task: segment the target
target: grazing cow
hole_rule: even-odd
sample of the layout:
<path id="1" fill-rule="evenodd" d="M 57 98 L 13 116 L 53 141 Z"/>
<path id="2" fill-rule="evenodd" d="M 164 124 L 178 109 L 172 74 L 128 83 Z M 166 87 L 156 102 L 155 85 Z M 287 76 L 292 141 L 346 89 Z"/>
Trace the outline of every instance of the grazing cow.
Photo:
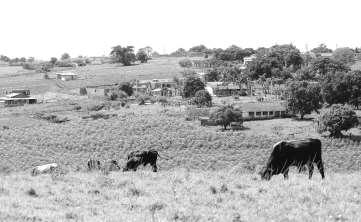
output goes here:
<path id="1" fill-rule="evenodd" d="M 136 171 L 138 167 L 138 166 L 142 165 L 145 166 L 148 164 L 150 164 L 152 166 L 153 172 L 157 172 L 157 166 L 156 164 L 157 158 L 159 155 L 157 151 L 155 150 L 151 150 L 147 151 L 134 151 L 129 154 L 127 158 L 127 162 L 125 168 L 124 166 L 123 171 L 127 171 L 131 170 Z"/>
<path id="2" fill-rule="evenodd" d="M 101 169 L 101 165 L 99 160 L 94 159 L 90 158 L 90 160 L 89 158 L 87 162 L 88 170 L 90 171 L 95 170 L 99 170 Z"/>
<path id="3" fill-rule="evenodd" d="M 288 177 L 289 166 L 297 166 L 300 173 L 304 169 L 304 165 L 307 165 L 309 170 L 309 179 L 311 179 L 313 172 L 314 167 L 312 163 L 316 163 L 323 180 L 325 178 L 324 174 L 324 170 L 321 153 L 321 141 L 318 139 L 312 139 L 310 138 L 308 139 L 292 141 L 281 141 L 277 143 L 273 146 L 273 150 L 269 158 L 266 166 L 260 173 L 262 179 L 270 180 L 272 176 L 282 173 L 285 179 L 289 178 Z"/>
<path id="4" fill-rule="evenodd" d="M 35 175 L 49 173 L 56 169 L 59 166 L 55 163 L 50 163 L 52 164 L 47 164 L 34 167 L 31 172 L 32 176 L 37 176 Z"/>

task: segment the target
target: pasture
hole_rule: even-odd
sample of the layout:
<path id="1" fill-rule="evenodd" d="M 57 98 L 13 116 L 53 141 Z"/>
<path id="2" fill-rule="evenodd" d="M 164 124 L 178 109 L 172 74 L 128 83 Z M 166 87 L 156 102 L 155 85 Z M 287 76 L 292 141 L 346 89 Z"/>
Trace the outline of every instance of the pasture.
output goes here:
<path id="1" fill-rule="evenodd" d="M 182 58 L 157 58 L 145 64 L 136 64 L 132 66 L 124 66 L 117 64 L 89 65 L 84 67 L 70 68 L 57 68 L 49 73 L 50 79 L 44 79 L 42 73 L 38 73 L 34 71 L 28 71 L 24 70 L 20 67 L 0 67 L 0 89 L 23 88 L 29 88 L 33 94 L 41 94 L 48 92 L 67 91 L 88 85 L 92 85 L 109 84 L 137 79 L 141 80 L 145 79 L 166 78 L 181 77 L 181 72 L 183 69 L 178 65 L 178 61 Z M 79 74 L 79 80 L 64 82 L 55 79 L 55 73 L 59 71 L 71 71 Z"/>
<path id="2" fill-rule="evenodd" d="M 202 127 L 199 121 L 186 121 L 187 106 L 162 106 L 157 104 L 142 106 L 132 104 L 128 107 L 120 107 L 119 102 L 108 102 L 110 109 L 95 111 L 91 108 L 104 102 L 69 93 L 82 86 L 111 83 L 136 79 L 169 78 L 180 76 L 182 70 L 177 64 L 177 59 L 164 58 L 145 64 L 127 67 L 110 64 L 81 67 L 76 69 L 80 76 L 79 80 L 59 83 L 51 72 L 50 80 L 43 79 L 41 74 L 25 74 L 1 77 L 0 86 L 29 87 L 33 94 L 40 94 L 41 99 L 48 103 L 0 109 L 0 221 L 236 221 L 356 221 L 360 218 L 361 178 L 361 129 L 352 129 L 353 138 L 333 139 L 321 137 L 316 131 L 313 120 L 276 119 L 244 122 L 245 129 L 240 131 L 222 130 L 220 126 Z M 321 138 L 327 180 L 322 181 L 316 169 L 311 182 L 304 173 L 298 174 L 291 171 L 289 180 L 284 181 L 282 176 L 276 176 L 269 182 L 261 181 L 257 172 L 265 163 L 272 149 L 272 145 L 282 139 L 289 140 L 306 137 Z M 90 157 L 104 161 L 114 159 L 124 166 L 127 154 L 133 150 L 157 149 L 161 155 L 158 161 L 159 173 L 152 173 L 149 166 L 136 172 L 86 172 L 86 161 Z M 58 163 L 61 167 L 50 175 L 30 177 L 31 167 L 52 162 Z M 57 118 L 69 120 L 62 123 L 55 123 L 39 116 L 53 115 Z M 216 98 L 215 104 L 230 103 L 229 98 Z M 252 98 L 241 97 L 236 103 L 251 102 Z"/>
<path id="3" fill-rule="evenodd" d="M 108 175 L 104 175 L 96 172 L 90 173 L 74 172 L 64 175 L 56 174 L 33 177 L 26 173 L 17 173 L 0 176 L 0 221 L 7 221 L 143 221 L 232 221 L 237 222 L 246 221 L 358 221 L 361 216 L 361 188 L 360 184 L 361 176 L 359 172 L 346 174 L 328 172 L 327 179 L 322 182 L 318 174 L 310 182 L 305 175 L 299 175 L 291 174 L 289 180 L 285 181 L 278 176 L 269 182 L 260 181 L 257 174 L 249 173 L 244 173 L 236 167 L 225 170 L 217 171 L 204 171 L 188 170 L 184 168 L 156 173 L 147 171 L 127 172 L 113 172 Z"/>

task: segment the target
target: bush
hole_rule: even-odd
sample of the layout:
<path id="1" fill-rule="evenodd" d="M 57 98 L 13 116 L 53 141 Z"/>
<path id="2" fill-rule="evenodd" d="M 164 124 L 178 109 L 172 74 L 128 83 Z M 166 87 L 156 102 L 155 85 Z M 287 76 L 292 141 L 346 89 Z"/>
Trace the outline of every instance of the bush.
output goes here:
<path id="1" fill-rule="evenodd" d="M 226 129 L 231 123 L 232 122 L 239 122 L 243 121 L 242 117 L 242 113 L 240 110 L 236 109 L 232 106 L 224 106 L 222 107 L 221 107 L 213 113 L 211 115 L 211 120 L 215 120 L 218 125 L 223 125 L 224 129 Z"/>
<path id="2" fill-rule="evenodd" d="M 72 67 L 75 65 L 69 61 L 57 61 L 55 64 L 55 66 L 62 67 Z"/>
<path id="3" fill-rule="evenodd" d="M 118 89 L 124 92 L 129 96 L 133 95 L 133 89 L 130 83 L 128 82 L 126 83 L 124 83 L 120 84 Z"/>
<path id="4" fill-rule="evenodd" d="M 183 68 L 188 68 L 192 67 L 192 61 L 189 59 L 183 59 L 179 61 L 179 65 Z"/>
<path id="5" fill-rule="evenodd" d="M 185 82 L 185 84 L 183 90 L 183 97 L 187 98 L 194 97 L 197 91 L 206 89 L 204 84 L 199 78 L 195 77 L 188 77 Z"/>
<path id="6" fill-rule="evenodd" d="M 208 107 L 212 106 L 212 98 L 208 91 L 204 90 L 201 90 L 197 91 L 194 98 L 193 99 L 193 103 L 198 106 L 200 107 L 204 106 L 208 106 Z"/>
<path id="7" fill-rule="evenodd" d="M 187 106 L 186 109 L 186 120 L 188 120 L 189 121 L 198 119 L 200 117 L 205 117 L 210 115 L 210 109 L 212 108 L 198 108 L 194 106 Z"/>
<path id="8" fill-rule="evenodd" d="M 318 121 L 318 132 L 320 133 L 325 132 L 329 132 L 331 137 L 342 137 L 342 135 L 341 131 L 344 130 L 346 131 L 352 128 L 357 126 L 359 123 L 358 119 L 355 112 L 354 113 L 353 109 L 348 106 L 343 105 L 339 104 L 334 104 L 328 109 L 319 116 Z"/>
<path id="9" fill-rule="evenodd" d="M 128 94 L 125 92 L 121 90 L 117 91 L 115 91 L 111 92 L 110 96 L 110 100 L 114 101 L 115 100 L 120 99 L 124 99 L 128 97 Z"/>
<path id="10" fill-rule="evenodd" d="M 23 69 L 30 70 L 36 70 L 36 66 L 33 64 L 29 63 L 25 63 L 22 65 Z"/>
<path id="11" fill-rule="evenodd" d="M 81 96 L 82 95 L 87 95 L 87 91 L 85 87 L 81 87 L 79 92 Z"/>

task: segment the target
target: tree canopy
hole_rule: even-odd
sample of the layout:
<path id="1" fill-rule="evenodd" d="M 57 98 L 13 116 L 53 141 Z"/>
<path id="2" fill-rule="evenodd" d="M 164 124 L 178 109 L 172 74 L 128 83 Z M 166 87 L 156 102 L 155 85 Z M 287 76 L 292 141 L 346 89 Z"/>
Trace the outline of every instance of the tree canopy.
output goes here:
<path id="1" fill-rule="evenodd" d="M 136 56 L 134 53 L 134 47 L 132 46 L 123 47 L 119 45 L 113 47 L 111 53 L 110 53 L 112 57 L 113 57 L 115 62 L 120 63 L 121 63 L 125 66 L 129 66 L 134 62 L 136 61 Z"/>

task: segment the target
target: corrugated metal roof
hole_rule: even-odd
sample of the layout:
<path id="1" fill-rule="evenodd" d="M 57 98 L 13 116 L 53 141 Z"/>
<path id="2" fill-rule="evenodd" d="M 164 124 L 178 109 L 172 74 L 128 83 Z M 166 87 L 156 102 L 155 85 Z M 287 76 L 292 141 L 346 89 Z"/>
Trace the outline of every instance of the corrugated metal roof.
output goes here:
<path id="1" fill-rule="evenodd" d="M 272 111 L 286 111 L 286 107 L 284 105 L 276 103 L 243 103 L 245 104 L 241 104 L 237 105 L 237 108 L 241 109 L 243 111 L 250 112 L 255 111 L 253 112 Z"/>

